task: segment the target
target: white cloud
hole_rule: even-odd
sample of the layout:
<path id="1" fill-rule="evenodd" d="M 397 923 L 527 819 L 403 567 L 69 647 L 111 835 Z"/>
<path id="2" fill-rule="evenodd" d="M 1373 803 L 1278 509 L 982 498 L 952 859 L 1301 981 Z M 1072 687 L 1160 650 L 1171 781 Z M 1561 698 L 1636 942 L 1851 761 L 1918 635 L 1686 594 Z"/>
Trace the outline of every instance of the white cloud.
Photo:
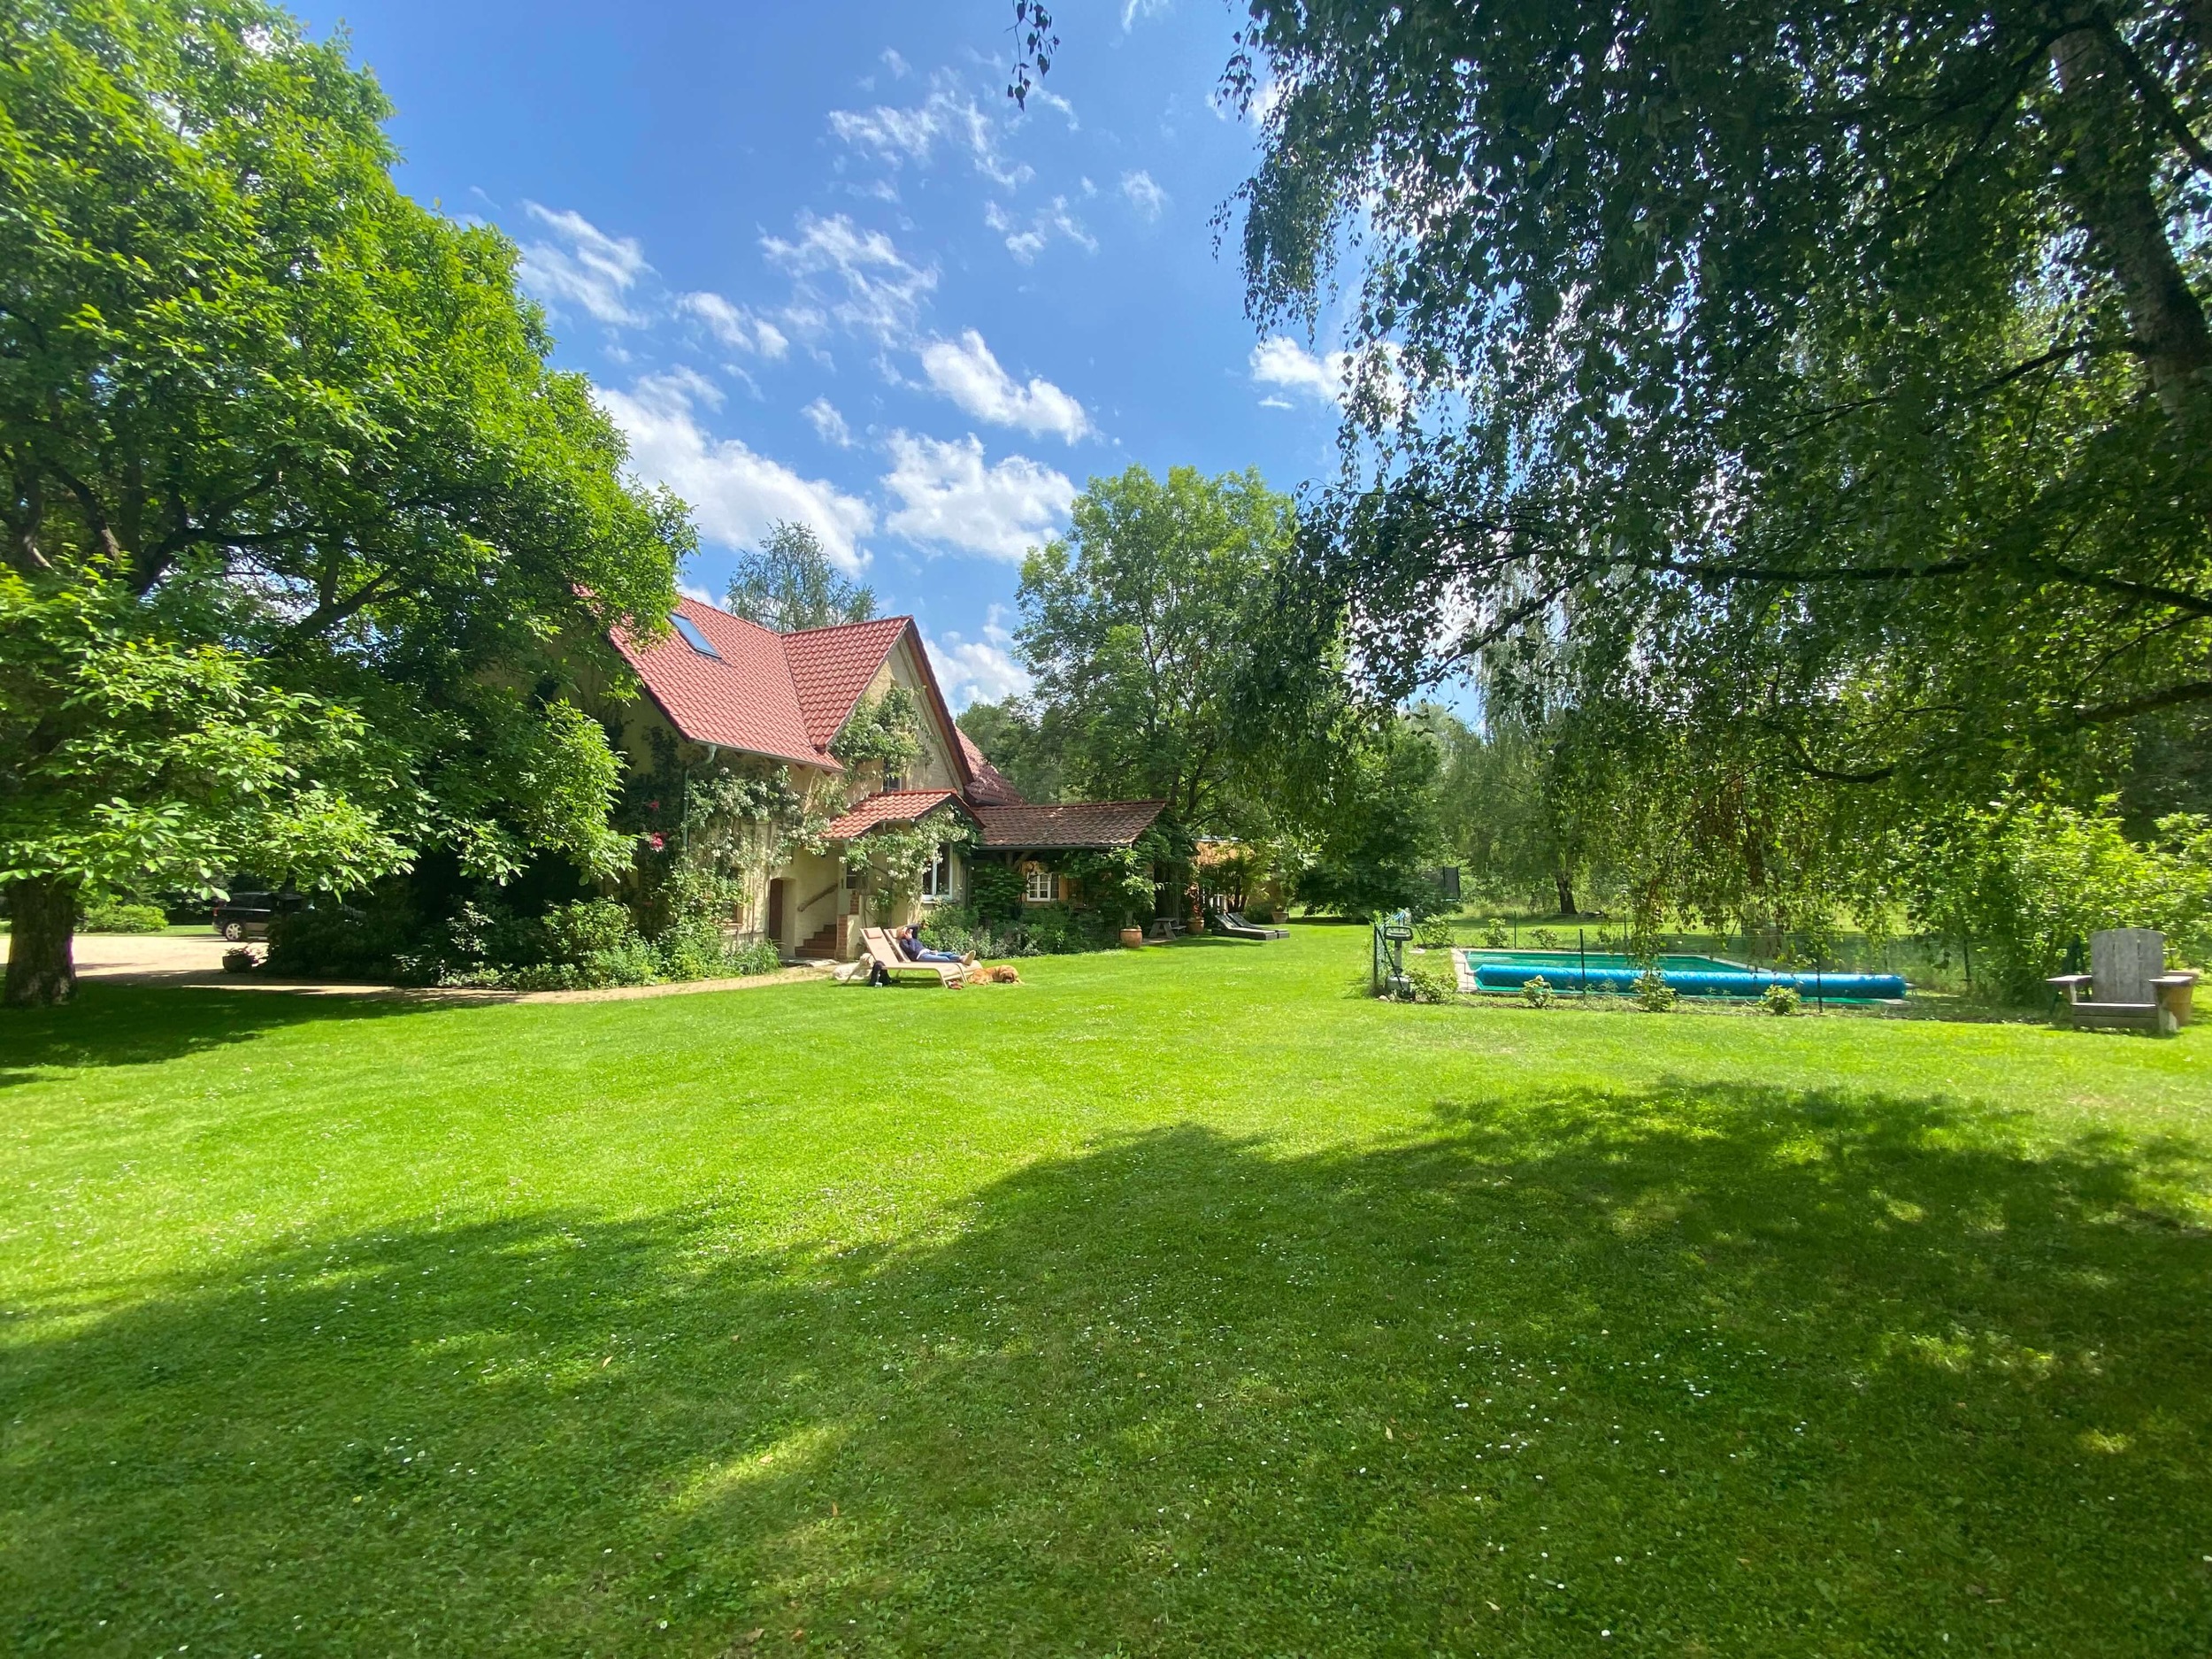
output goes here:
<path id="1" fill-rule="evenodd" d="M 769 258 L 793 274 L 799 292 L 784 318 L 800 329 L 818 328 L 826 312 L 852 330 L 890 344 L 911 338 L 920 305 L 938 280 L 934 267 L 918 267 L 903 259 L 888 236 L 879 231 L 862 231 L 844 214 L 823 218 L 803 211 L 798 218 L 796 240 L 764 236 L 762 245 Z M 833 277 L 838 292 L 824 294 L 818 283 Z"/>
<path id="2" fill-rule="evenodd" d="M 676 301 L 676 310 L 700 320 L 721 342 L 771 358 L 780 358 L 787 352 L 788 342 L 781 331 L 765 319 L 710 291 L 686 293 Z"/>
<path id="3" fill-rule="evenodd" d="M 678 592 L 682 596 L 690 598 L 699 603 L 711 605 L 717 603 L 710 593 L 703 587 L 695 583 L 680 581 L 677 586 Z"/>
<path id="4" fill-rule="evenodd" d="M 1049 381 L 1034 376 L 1024 387 L 1002 370 L 978 330 L 965 330 L 957 341 L 937 340 L 922 346 L 918 356 L 930 386 L 972 416 L 993 424 L 1013 426 L 1034 434 L 1055 434 L 1071 444 L 1094 430 L 1080 403 Z"/>
<path id="5" fill-rule="evenodd" d="M 933 543 L 1013 562 L 1053 534 L 1064 518 L 1077 489 L 1064 475 L 1019 455 L 986 467 L 981 442 L 971 434 L 964 441 L 942 442 L 896 430 L 888 441 L 894 469 L 883 477 L 884 487 L 903 504 L 886 519 L 886 527 L 919 542 Z"/>
<path id="6" fill-rule="evenodd" d="M 1138 18 L 1158 15 L 1169 11 L 1172 0 L 1125 0 L 1122 13 L 1122 27 L 1125 32 L 1130 31 Z"/>
<path id="7" fill-rule="evenodd" d="M 1033 87 L 1027 95 L 1030 102 L 1040 106 L 1052 109 L 1063 116 L 1070 132 L 1080 131 L 1079 121 L 1071 102 L 1065 97 L 1041 87 Z"/>
<path id="8" fill-rule="evenodd" d="M 824 396 L 818 396 L 802 410 L 803 415 L 809 420 L 823 441 L 841 448 L 850 448 L 853 442 L 849 429 L 841 412 Z"/>
<path id="9" fill-rule="evenodd" d="M 924 636 L 934 673 L 951 707 L 956 713 L 976 701 L 998 702 L 1010 695 L 1026 695 L 1033 687 L 1033 678 L 998 643 L 964 639 L 959 634 L 949 632 L 942 640 Z"/>
<path id="10" fill-rule="evenodd" d="M 608 236 L 573 210 L 556 211 L 534 202 L 525 202 L 526 212 L 551 233 L 552 239 L 523 244 L 519 277 L 524 286 L 553 308 L 566 303 L 576 305 L 601 322 L 619 326 L 640 326 L 648 319 L 629 308 L 624 298 L 641 275 L 650 271 L 638 240 Z"/>
<path id="11" fill-rule="evenodd" d="M 1168 200 L 1167 194 L 1144 169 L 1124 173 L 1120 182 L 1121 192 L 1135 210 L 1148 220 L 1157 220 Z"/>
<path id="12" fill-rule="evenodd" d="M 1020 264 L 1032 264 L 1055 234 L 1063 235 L 1094 254 L 1100 244 L 1069 211 L 1065 196 L 1056 196 L 1048 206 L 1041 210 L 1025 225 L 1006 213 L 995 201 L 985 203 L 984 217 L 987 227 L 1003 234 L 1006 247 Z"/>
<path id="13" fill-rule="evenodd" d="M 918 166 L 928 165 L 941 145 L 966 151 L 976 171 L 1002 187 L 1015 188 L 1033 175 L 1026 164 L 1009 164 L 998 152 L 998 127 L 969 96 L 941 74 L 923 104 L 903 108 L 880 104 L 864 111 L 832 111 L 828 117 L 831 130 L 840 140 L 895 167 L 910 162 Z"/>
<path id="14" fill-rule="evenodd" d="M 866 503 L 841 492 L 826 481 L 806 479 L 734 439 L 711 439 L 695 419 L 695 404 L 718 401 L 711 385 L 697 375 L 681 370 L 642 378 L 626 393 L 599 388 L 596 396 L 630 440 L 633 465 L 649 481 L 668 485 L 688 503 L 703 537 L 732 548 L 757 542 L 772 521 L 782 519 L 806 523 L 818 533 L 833 563 L 849 574 L 860 574 L 869 561 L 856 541 L 873 528 L 874 516 Z"/>
<path id="15" fill-rule="evenodd" d="M 1341 351 L 1331 352 L 1324 358 L 1317 357 L 1291 337 L 1276 334 L 1254 347 L 1248 361 L 1254 381 L 1331 402 L 1341 402 L 1346 394 L 1346 375 L 1349 355 Z"/>
<path id="16" fill-rule="evenodd" d="M 910 72 L 910 65 L 896 50 L 887 48 L 879 56 L 881 61 L 889 70 L 895 79 L 903 79 Z"/>

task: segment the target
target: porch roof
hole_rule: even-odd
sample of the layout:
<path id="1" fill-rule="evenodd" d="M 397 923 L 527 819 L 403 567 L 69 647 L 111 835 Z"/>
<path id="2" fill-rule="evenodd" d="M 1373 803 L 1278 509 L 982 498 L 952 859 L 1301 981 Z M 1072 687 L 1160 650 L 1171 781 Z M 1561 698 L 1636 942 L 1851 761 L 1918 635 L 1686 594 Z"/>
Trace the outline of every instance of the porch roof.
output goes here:
<path id="1" fill-rule="evenodd" d="M 1088 850 L 1129 846 L 1154 823 L 1167 804 L 1164 800 L 1009 805 L 976 804 L 972 810 L 982 829 L 982 847 L 986 849 Z"/>
<path id="2" fill-rule="evenodd" d="M 972 812 L 956 791 L 947 789 L 903 789 L 879 792 L 856 803 L 828 826 L 827 833 L 832 839 L 852 840 L 883 824 L 914 822 L 949 803 L 972 816 Z"/>

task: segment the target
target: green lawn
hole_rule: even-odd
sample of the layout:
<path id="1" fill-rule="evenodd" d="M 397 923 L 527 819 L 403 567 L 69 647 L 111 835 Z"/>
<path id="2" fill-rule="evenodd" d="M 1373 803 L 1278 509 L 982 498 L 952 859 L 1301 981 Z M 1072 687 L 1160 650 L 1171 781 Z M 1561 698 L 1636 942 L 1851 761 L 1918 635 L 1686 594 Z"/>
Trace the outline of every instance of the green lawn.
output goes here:
<path id="1" fill-rule="evenodd" d="M 0 1022 L 0 1649 L 113 1655 L 921 1653 L 2182 1655 L 2212 1649 L 2212 1032 L 2166 1042 L 2010 1025 L 1379 1005 L 1363 999 L 1363 933 L 1307 926 L 1282 945 L 1214 942 L 1025 965 L 1023 987 L 883 992 L 804 985 L 625 1002 L 432 1007 L 242 992 L 88 989 L 73 1009 Z"/>

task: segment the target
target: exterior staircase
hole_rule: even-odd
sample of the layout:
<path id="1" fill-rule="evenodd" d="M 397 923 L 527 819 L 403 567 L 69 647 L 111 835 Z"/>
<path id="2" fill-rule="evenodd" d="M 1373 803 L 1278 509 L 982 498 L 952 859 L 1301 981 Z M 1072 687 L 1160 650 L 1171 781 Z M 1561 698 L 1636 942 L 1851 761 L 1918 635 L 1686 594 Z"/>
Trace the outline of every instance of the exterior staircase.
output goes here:
<path id="1" fill-rule="evenodd" d="M 802 959 L 833 960 L 836 956 L 838 927 L 833 918 L 830 923 L 798 944 L 794 952 L 795 957 Z"/>

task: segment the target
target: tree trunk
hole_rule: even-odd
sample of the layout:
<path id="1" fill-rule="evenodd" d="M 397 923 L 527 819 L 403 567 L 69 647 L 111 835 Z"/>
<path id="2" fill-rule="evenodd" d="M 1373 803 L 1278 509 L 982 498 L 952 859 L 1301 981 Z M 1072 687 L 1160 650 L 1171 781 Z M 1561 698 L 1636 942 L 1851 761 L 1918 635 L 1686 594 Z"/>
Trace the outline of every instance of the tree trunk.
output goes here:
<path id="1" fill-rule="evenodd" d="M 2074 133 L 2062 173 L 2080 220 L 2111 274 L 2155 395 L 2170 421 L 2195 445 L 2212 441 L 2212 330 L 2182 268 L 2166 219 L 2153 191 L 2152 163 L 2141 146 L 2127 142 L 2124 128 L 2132 115 L 2119 65 L 2099 36 L 2085 29 L 2064 36 L 2051 50 L 2062 96 L 2074 112 Z"/>
<path id="2" fill-rule="evenodd" d="M 68 1002 L 77 985 L 72 949 L 78 896 L 76 886 L 50 877 L 15 881 L 9 886 L 11 934 L 4 985 L 0 998 L 9 1007 L 44 1007 Z"/>
<path id="3" fill-rule="evenodd" d="M 1555 873 L 1554 879 L 1560 916 L 1573 916 L 1578 914 L 1571 877 L 1563 873 Z"/>

